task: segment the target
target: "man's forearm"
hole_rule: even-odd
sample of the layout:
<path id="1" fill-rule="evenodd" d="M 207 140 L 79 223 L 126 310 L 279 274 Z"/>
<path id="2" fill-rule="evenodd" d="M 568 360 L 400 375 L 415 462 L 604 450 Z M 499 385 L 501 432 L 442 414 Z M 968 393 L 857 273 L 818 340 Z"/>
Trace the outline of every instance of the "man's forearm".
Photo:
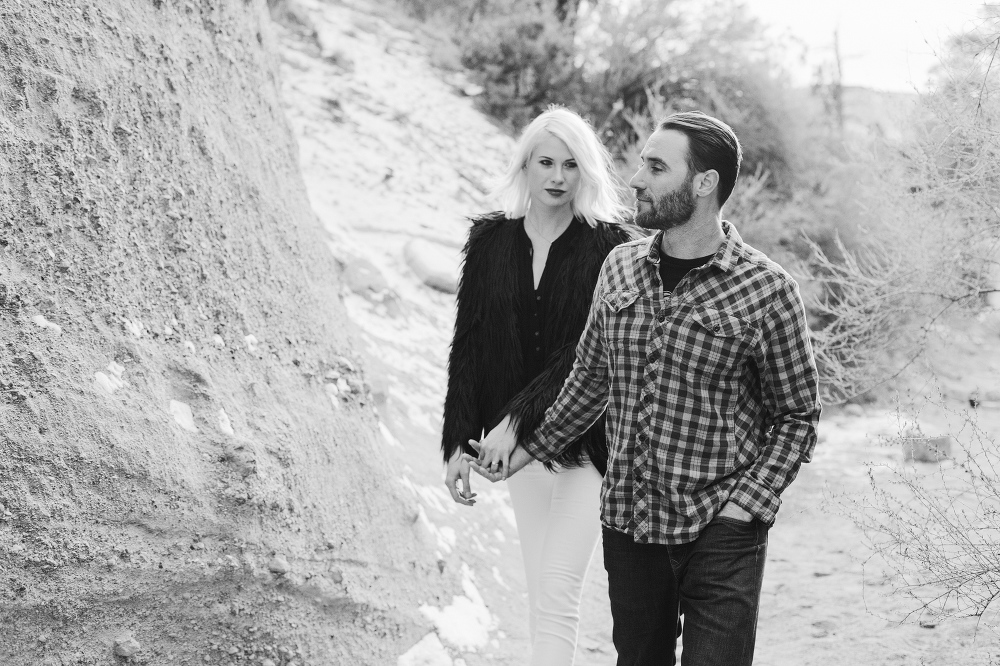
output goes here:
<path id="1" fill-rule="evenodd" d="M 809 461 L 816 442 L 816 424 L 819 416 L 817 412 L 791 417 L 776 425 L 773 434 L 762 448 L 758 458 L 739 479 L 730 498 L 733 502 L 768 524 L 772 523 L 780 505 L 780 495 L 795 478 L 802 463 Z"/>
<path id="2" fill-rule="evenodd" d="M 537 430 L 519 443 L 533 458 L 543 462 L 552 460 L 587 431 L 598 419 L 606 408 L 608 396 L 606 369 L 595 371 L 577 362 L 572 370 L 555 402 L 546 412 L 544 420 Z"/>

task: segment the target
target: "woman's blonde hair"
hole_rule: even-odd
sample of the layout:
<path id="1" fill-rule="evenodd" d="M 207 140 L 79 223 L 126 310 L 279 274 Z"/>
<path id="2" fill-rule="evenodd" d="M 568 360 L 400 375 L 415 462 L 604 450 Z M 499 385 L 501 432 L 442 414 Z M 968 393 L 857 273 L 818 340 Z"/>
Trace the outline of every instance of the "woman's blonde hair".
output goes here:
<path id="1" fill-rule="evenodd" d="M 580 169 L 581 181 L 579 189 L 571 204 L 573 213 L 593 227 L 600 221 L 615 223 L 625 220 L 629 209 L 622 199 L 622 186 L 618 184 L 612 158 L 589 124 L 573 111 L 565 108 L 552 106 L 533 120 L 521 134 L 506 170 L 493 192 L 507 218 L 512 219 L 523 217 L 531 203 L 525 170 L 534 150 L 548 134 L 563 141 Z"/>

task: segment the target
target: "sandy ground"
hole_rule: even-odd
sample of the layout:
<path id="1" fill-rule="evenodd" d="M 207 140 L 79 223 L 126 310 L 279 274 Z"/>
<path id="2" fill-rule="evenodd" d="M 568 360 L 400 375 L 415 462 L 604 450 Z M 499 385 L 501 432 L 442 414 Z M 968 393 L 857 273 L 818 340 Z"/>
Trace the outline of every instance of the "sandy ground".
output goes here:
<path id="1" fill-rule="evenodd" d="M 436 543 L 435 555 L 442 570 L 463 571 L 467 585 L 450 606 L 422 609 L 435 623 L 441 644 L 419 646 L 401 657 L 399 664 L 521 664 L 527 655 L 526 598 L 515 526 L 505 485 L 478 484 L 481 500 L 473 510 L 453 505 L 444 488 L 438 450 L 446 355 L 453 319 L 453 297 L 425 287 L 406 261 L 404 247 L 414 239 L 434 239 L 454 270 L 454 248 L 464 239 L 463 217 L 490 209 L 480 186 L 498 172 L 510 143 L 476 113 L 458 74 L 433 68 L 433 41 L 419 38 L 417 26 L 390 11 L 362 2 L 326 4 L 303 0 L 302 5 L 318 30 L 318 49 L 285 34 L 284 103 L 300 144 L 302 168 L 313 205 L 329 233 L 334 254 L 348 267 L 365 267 L 367 277 L 354 283 L 344 299 L 366 342 L 373 383 L 383 390 L 381 411 L 397 477 Z M 786 493 L 771 537 L 762 601 L 756 663 L 770 666 L 864 664 L 987 664 L 999 652 L 995 633 L 969 620 L 949 621 L 930 629 L 899 621 L 910 607 L 885 584 L 879 564 L 866 561 L 865 537 L 850 516 L 844 497 L 860 497 L 868 490 L 870 464 L 902 465 L 901 451 L 877 445 L 878 434 L 892 435 L 895 423 L 887 407 L 829 409 L 824 417 L 816 456 Z M 1000 365 L 996 319 L 943 333 L 931 366 L 945 369 L 951 407 L 962 408 L 970 391 L 994 385 Z M 598 548 L 586 583 L 577 663 L 583 666 L 614 663 L 606 577 Z M 989 431 L 1000 429 L 1000 405 L 987 405 L 978 412 Z M 927 427 L 946 427 L 930 415 Z"/>

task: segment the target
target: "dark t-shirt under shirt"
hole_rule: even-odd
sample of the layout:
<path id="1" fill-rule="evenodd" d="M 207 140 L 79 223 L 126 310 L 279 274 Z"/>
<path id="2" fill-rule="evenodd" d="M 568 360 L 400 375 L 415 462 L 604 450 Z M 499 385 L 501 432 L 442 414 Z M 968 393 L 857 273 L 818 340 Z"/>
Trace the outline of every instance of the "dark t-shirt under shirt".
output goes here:
<path id="1" fill-rule="evenodd" d="M 683 277 L 691 270 L 707 263 L 715 254 L 693 259 L 681 259 L 672 257 L 660 252 L 659 272 L 664 293 L 672 292 Z"/>

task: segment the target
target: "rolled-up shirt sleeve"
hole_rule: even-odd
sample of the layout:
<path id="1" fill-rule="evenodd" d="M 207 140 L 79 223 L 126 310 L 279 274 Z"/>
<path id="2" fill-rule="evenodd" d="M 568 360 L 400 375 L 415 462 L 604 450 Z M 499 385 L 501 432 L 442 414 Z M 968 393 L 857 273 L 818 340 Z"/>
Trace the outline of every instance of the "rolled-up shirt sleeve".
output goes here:
<path id="1" fill-rule="evenodd" d="M 818 374 L 810 342 L 805 310 L 796 284 L 789 279 L 784 282 L 776 294 L 769 311 L 762 321 L 762 340 L 758 358 L 763 404 L 770 425 L 756 461 L 741 475 L 729 499 L 767 524 L 773 523 L 780 504 L 780 494 L 794 480 L 802 463 L 810 461 L 815 446 L 821 407 L 818 390 Z"/>

